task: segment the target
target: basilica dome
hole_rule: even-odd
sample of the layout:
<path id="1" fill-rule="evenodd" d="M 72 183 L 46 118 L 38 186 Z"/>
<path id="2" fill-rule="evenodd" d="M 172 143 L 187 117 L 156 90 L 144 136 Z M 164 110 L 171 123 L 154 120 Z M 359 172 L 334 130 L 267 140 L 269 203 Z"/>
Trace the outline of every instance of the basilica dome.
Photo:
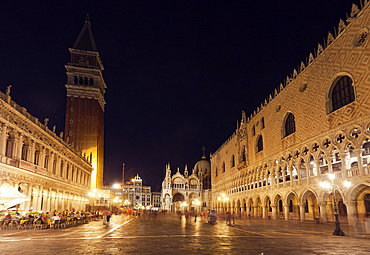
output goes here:
<path id="1" fill-rule="evenodd" d="M 201 174 L 205 175 L 207 174 L 211 174 L 211 167 L 210 163 L 206 158 L 204 155 L 201 160 L 200 160 L 195 164 L 193 172 L 198 175 Z"/>

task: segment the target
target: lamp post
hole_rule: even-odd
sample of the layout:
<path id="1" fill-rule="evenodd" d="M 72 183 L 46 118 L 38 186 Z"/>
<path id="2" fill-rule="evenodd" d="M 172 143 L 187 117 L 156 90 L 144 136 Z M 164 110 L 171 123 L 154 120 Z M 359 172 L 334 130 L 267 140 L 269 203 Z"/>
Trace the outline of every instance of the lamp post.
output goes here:
<path id="1" fill-rule="evenodd" d="M 95 204 L 95 200 L 97 193 L 96 194 L 97 190 L 95 189 L 93 189 L 91 193 L 90 191 L 88 194 L 90 198 L 91 197 L 93 200 L 93 204 L 92 211 L 94 211 Z"/>
<path id="2" fill-rule="evenodd" d="M 340 226 L 338 211 L 336 200 L 335 190 L 338 190 L 339 192 L 343 192 L 342 191 L 338 185 L 334 184 L 335 174 L 333 173 L 329 174 L 328 173 L 329 179 L 332 181 L 330 182 L 320 182 L 320 186 L 325 189 L 326 189 L 333 194 L 334 209 L 335 223 L 335 229 L 333 233 L 333 235 L 339 236 L 343 236 L 345 235 L 343 231 Z M 345 182 L 343 183 L 346 189 L 350 187 L 351 183 L 347 181 L 343 181 Z"/>
<path id="3" fill-rule="evenodd" d="M 187 203 L 185 201 L 183 202 L 182 203 L 184 210 L 183 209 L 184 213 L 187 211 Z"/>
<path id="4" fill-rule="evenodd" d="M 124 203 L 125 209 L 128 209 L 129 204 L 130 206 L 130 201 L 126 200 L 125 201 Z"/>
<path id="5" fill-rule="evenodd" d="M 194 200 L 196 201 L 192 201 L 192 205 L 197 206 L 195 207 L 196 209 L 196 213 L 198 211 L 198 207 L 200 207 L 200 201 L 197 199 Z"/>
<path id="6" fill-rule="evenodd" d="M 221 202 L 222 201 L 224 203 L 229 201 L 229 198 L 227 197 L 226 196 L 223 192 L 221 195 L 221 198 L 220 196 L 216 199 L 219 199 L 217 200 Z M 224 213 L 224 205 L 222 208 L 222 212 Z"/>

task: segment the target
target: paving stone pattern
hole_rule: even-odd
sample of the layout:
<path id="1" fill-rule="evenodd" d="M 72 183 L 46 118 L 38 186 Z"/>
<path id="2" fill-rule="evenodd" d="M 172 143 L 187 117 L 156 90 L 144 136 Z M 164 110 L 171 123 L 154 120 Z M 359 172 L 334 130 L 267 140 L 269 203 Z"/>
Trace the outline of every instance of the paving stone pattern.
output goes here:
<path id="1" fill-rule="evenodd" d="M 217 225 L 209 225 L 205 219 L 198 217 L 196 223 L 193 218 L 186 219 L 175 215 L 142 216 L 138 219 L 128 215 L 112 216 L 112 221 L 109 227 L 103 226 L 102 221 L 96 221 L 86 224 L 65 229 L 49 230 L 0 230 L 0 254 L 4 255 L 11 254 L 98 254 L 230 254 L 254 254 L 258 255 L 281 254 L 334 254 L 359 255 L 370 254 L 370 235 L 360 235 L 345 224 L 343 228 L 347 236 L 342 237 L 332 236 L 334 224 L 318 224 L 309 222 L 305 223 L 279 220 L 245 219 L 237 219 L 235 225 L 227 226 L 224 220 L 219 219 Z"/>

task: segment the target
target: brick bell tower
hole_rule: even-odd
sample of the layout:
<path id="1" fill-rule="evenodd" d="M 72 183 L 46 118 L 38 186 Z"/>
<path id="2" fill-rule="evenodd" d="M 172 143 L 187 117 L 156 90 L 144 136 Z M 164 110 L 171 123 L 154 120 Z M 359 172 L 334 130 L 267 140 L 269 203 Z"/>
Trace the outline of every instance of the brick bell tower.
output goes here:
<path id="1" fill-rule="evenodd" d="M 88 14 L 84 25 L 73 47 L 69 49 L 71 56 L 70 62 L 65 66 L 67 75 L 67 81 L 66 85 L 67 93 L 66 109 L 65 130 L 65 141 L 83 154 L 91 162 L 94 169 L 91 176 L 91 188 L 101 188 L 103 184 L 104 150 L 104 108 L 106 103 L 104 97 L 106 86 L 102 74 L 104 68 L 96 47 Z"/>

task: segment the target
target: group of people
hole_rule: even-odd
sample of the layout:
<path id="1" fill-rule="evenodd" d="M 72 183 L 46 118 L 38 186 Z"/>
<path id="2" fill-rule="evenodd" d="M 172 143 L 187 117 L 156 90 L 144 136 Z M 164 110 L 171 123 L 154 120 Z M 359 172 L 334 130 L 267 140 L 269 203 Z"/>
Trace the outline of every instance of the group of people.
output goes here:
<path id="1" fill-rule="evenodd" d="M 231 225 L 231 221 L 232 219 L 232 224 L 235 225 L 235 212 L 232 212 L 232 213 L 229 211 L 227 211 L 226 214 L 226 224 Z"/>
<path id="2" fill-rule="evenodd" d="M 15 212 L 14 216 L 9 213 L 4 217 L 3 221 L 7 221 L 11 220 L 13 222 L 20 224 L 22 220 L 28 221 L 30 225 L 31 224 L 35 223 L 39 220 L 41 224 L 45 224 L 50 227 L 54 225 L 56 221 L 60 222 L 61 221 L 67 222 L 68 217 L 72 221 L 82 220 L 86 219 L 88 215 L 90 216 L 92 215 L 88 212 L 82 211 L 75 211 L 74 209 L 70 210 L 66 210 L 62 212 L 57 212 L 55 209 L 55 211 L 51 213 L 47 212 L 45 213 L 41 212 L 37 213 L 31 211 L 24 215 L 22 215 L 18 212 Z"/>

